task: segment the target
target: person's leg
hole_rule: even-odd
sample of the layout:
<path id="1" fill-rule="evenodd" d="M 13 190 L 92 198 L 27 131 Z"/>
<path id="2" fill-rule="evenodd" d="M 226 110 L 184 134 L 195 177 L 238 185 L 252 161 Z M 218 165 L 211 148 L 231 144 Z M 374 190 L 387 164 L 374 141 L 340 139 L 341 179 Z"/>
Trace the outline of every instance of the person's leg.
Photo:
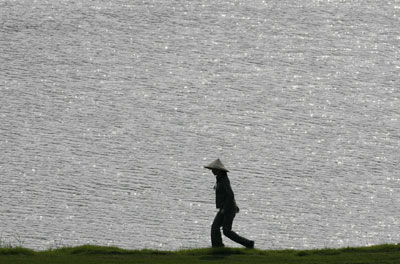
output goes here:
<path id="1" fill-rule="evenodd" d="M 212 224 L 211 231 L 211 235 L 212 247 L 224 247 L 224 245 L 222 241 L 221 233 L 220 229 L 223 224 L 223 222 L 224 216 L 219 212 L 218 212 Z"/>
<path id="2" fill-rule="evenodd" d="M 232 230 L 232 226 L 235 215 L 235 213 L 230 213 L 232 214 L 228 214 L 224 215 L 223 222 L 222 227 L 223 225 L 223 231 L 224 235 L 233 241 L 242 245 L 248 248 L 254 248 L 254 241 L 252 241 L 240 236 Z"/>

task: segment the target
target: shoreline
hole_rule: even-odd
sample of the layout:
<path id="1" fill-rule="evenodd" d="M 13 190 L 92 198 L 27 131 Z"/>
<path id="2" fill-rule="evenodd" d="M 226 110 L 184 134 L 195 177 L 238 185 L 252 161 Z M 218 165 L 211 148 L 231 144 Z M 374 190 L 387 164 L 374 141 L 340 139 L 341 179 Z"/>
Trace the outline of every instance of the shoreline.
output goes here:
<path id="1" fill-rule="evenodd" d="M 327 248 L 323 249 L 299 250 L 286 249 L 278 250 L 266 250 L 235 248 L 209 248 L 189 249 L 173 251 L 166 251 L 149 249 L 133 250 L 129 250 L 113 247 L 89 245 L 85 245 L 74 247 L 67 247 L 38 251 L 33 250 L 21 247 L 0 248 L 0 263 L 4 264 L 11 263 L 98 263 L 102 264 L 115 263 L 188 263 L 192 264 L 219 261 L 217 262 L 230 263 L 244 262 L 255 263 L 305 263 L 303 264 L 313 263 L 400 263 L 400 244 L 385 244 L 365 247 L 351 247 L 335 249 L 331 249 Z"/>

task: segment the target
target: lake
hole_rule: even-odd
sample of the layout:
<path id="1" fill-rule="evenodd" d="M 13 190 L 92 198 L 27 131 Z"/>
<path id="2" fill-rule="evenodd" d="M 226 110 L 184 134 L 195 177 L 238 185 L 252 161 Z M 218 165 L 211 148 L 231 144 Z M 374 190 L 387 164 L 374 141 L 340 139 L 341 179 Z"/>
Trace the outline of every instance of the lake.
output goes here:
<path id="1" fill-rule="evenodd" d="M 143 0 L 89 0 L 0 0 L 0 242 L 38 249 L 86 244 L 109 245 L 132 249 L 149 248 L 170 250 L 210 246 L 210 227 L 216 212 L 214 201 L 214 175 L 202 167 L 218 157 L 228 167 L 230 180 L 241 212 L 236 216 L 233 229 L 242 235 L 256 241 L 256 247 L 262 249 L 344 247 L 400 242 L 400 89 L 400 0 L 352 0 L 202 0 Z M 225 238 L 226 246 L 238 246 Z"/>

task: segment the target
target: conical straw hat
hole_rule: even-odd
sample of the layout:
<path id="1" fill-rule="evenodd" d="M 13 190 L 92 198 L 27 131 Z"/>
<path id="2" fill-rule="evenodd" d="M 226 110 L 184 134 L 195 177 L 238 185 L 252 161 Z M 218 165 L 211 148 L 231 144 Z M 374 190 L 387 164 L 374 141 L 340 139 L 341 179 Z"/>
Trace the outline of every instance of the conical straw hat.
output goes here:
<path id="1" fill-rule="evenodd" d="M 229 172 L 229 170 L 225 168 L 225 167 L 221 161 L 219 160 L 221 159 L 217 159 L 215 160 L 206 166 L 204 166 L 205 168 L 213 170 L 213 169 L 220 170 L 224 171 Z"/>

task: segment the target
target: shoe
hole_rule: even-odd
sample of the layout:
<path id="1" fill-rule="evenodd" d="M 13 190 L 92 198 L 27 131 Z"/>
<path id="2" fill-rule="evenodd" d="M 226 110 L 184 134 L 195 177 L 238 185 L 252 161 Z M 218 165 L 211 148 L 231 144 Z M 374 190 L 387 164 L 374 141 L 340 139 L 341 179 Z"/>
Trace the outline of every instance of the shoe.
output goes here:
<path id="1" fill-rule="evenodd" d="M 249 249 L 254 249 L 255 242 L 254 241 L 250 241 L 249 245 L 247 246 L 245 247 Z"/>

